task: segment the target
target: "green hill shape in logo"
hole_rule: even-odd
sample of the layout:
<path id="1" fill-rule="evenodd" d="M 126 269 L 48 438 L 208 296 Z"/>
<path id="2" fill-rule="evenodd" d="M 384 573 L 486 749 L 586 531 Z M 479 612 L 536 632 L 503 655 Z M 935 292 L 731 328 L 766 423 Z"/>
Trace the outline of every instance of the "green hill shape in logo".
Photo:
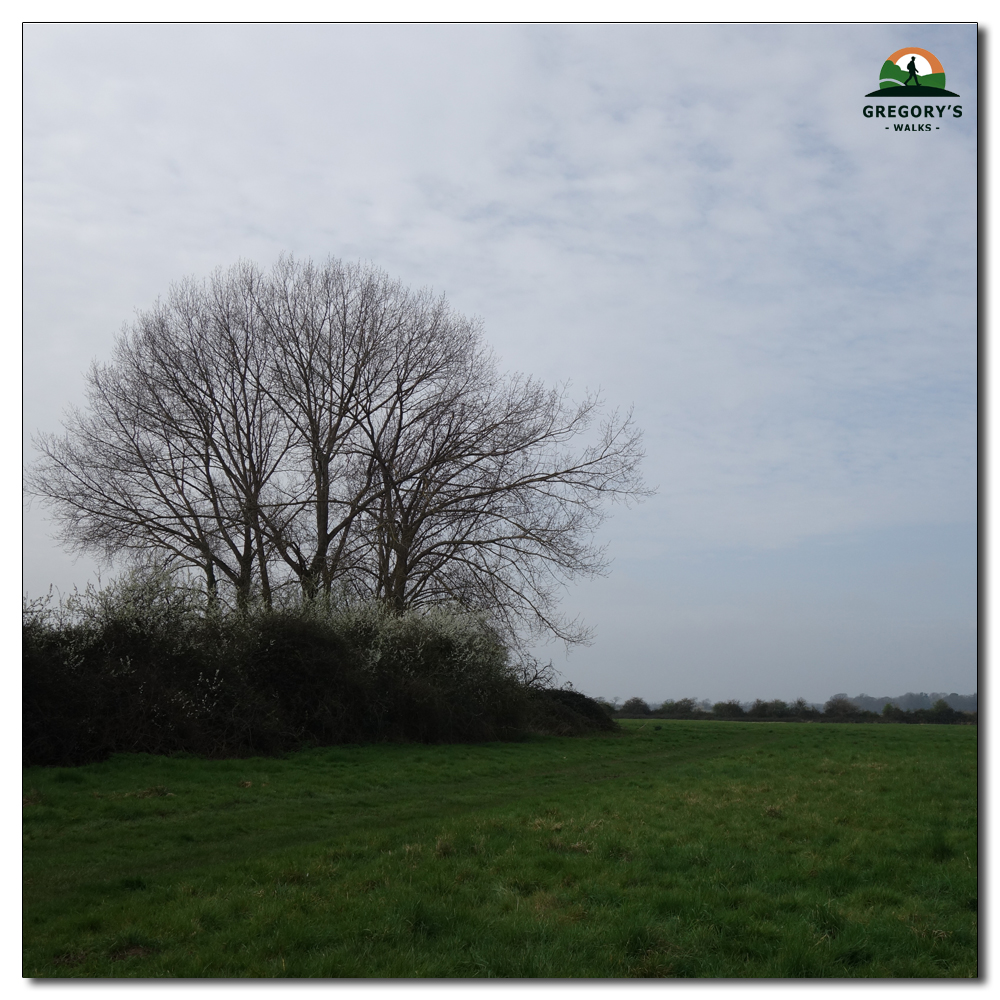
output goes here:
<path id="1" fill-rule="evenodd" d="M 905 86 L 905 81 L 910 78 L 908 73 L 891 61 L 886 59 L 880 72 L 879 89 L 866 95 L 870 97 L 879 96 L 887 96 L 885 91 L 898 91 L 902 97 L 903 92 L 912 97 L 931 97 L 960 96 L 945 89 L 945 76 L 943 72 L 918 76 L 919 83 Z"/>

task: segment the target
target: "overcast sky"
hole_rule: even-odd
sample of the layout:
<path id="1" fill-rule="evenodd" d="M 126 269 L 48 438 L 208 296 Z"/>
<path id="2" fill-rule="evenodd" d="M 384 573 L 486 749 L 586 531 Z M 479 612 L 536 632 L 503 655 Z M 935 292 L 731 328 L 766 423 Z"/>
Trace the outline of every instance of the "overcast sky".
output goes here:
<path id="1" fill-rule="evenodd" d="M 92 359 L 108 359 L 118 329 L 177 280 L 246 258 L 268 267 L 280 254 L 369 260 L 407 283 L 443 291 L 458 310 L 483 317 L 487 337 L 508 368 L 584 387 L 601 386 L 610 405 L 632 405 L 646 436 L 645 478 L 659 493 L 637 508 L 616 510 L 602 533 L 614 561 L 608 578 L 570 587 L 564 603 L 598 630 L 592 647 L 542 650 L 576 688 L 607 697 L 783 698 L 976 690 L 976 35 L 974 26 L 496 26 L 34 25 L 25 28 L 25 432 L 58 431 L 63 409 L 83 402 L 84 372 Z M 964 115 L 939 119 L 937 131 L 899 134 L 861 113 L 886 56 L 910 44 L 938 56 Z M 26 511 L 24 589 L 31 596 L 93 580 L 95 564 L 60 551 L 42 507 Z"/>

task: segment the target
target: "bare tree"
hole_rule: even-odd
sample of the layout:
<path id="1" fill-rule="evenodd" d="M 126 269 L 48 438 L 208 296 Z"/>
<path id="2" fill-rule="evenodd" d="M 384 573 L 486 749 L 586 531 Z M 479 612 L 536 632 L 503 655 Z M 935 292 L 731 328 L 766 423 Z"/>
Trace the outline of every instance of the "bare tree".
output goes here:
<path id="1" fill-rule="evenodd" d="M 227 274 L 218 273 L 205 285 L 183 282 L 172 288 L 168 300 L 141 314 L 117 341 L 112 364 L 92 366 L 88 376 L 88 411 L 71 413 L 64 436 L 42 436 L 36 441 L 44 457 L 28 480 L 32 491 L 51 502 L 64 540 L 76 549 L 93 551 L 109 560 L 122 555 L 143 558 L 152 551 L 167 556 L 174 565 L 201 568 L 211 597 L 222 579 L 231 585 L 241 605 L 257 590 L 270 602 L 270 583 L 267 567 L 271 542 L 262 511 L 275 508 L 274 498 L 289 444 L 288 434 L 264 387 L 266 351 L 255 316 L 254 293 L 260 275 L 249 265 L 240 265 Z"/>
<path id="2" fill-rule="evenodd" d="M 259 308 L 270 346 L 273 404 L 284 416 L 292 432 L 291 478 L 271 530 L 276 551 L 301 582 L 306 597 L 329 593 L 335 580 L 346 578 L 357 566 L 358 554 L 352 529 L 358 516 L 373 501 L 375 467 L 358 432 L 359 422 L 374 409 L 395 374 L 386 360 L 386 349 L 415 310 L 412 294 L 377 270 L 331 260 L 322 268 L 283 257 L 275 267 Z"/>
<path id="3" fill-rule="evenodd" d="M 466 377 L 446 385 L 407 415 L 402 402 L 371 438 L 371 445 L 384 487 L 378 505 L 364 520 L 374 551 L 368 565 L 374 578 L 373 593 L 396 609 L 448 600 L 489 613 L 508 637 L 522 631 L 553 634 L 569 642 L 585 642 L 588 632 L 575 621 L 565 622 L 557 613 L 564 582 L 603 573 L 608 565 L 604 551 L 593 544 L 593 534 L 606 515 L 606 501 L 635 499 L 646 494 L 637 471 L 642 455 L 639 434 L 628 415 L 611 414 L 597 429 L 592 427 L 600 412 L 600 398 L 593 393 L 576 406 L 568 402 L 565 390 L 547 390 L 534 380 L 499 376 L 492 359 L 479 352 L 470 357 Z M 575 453 L 569 443 L 593 430 L 591 442 Z"/>
<path id="4" fill-rule="evenodd" d="M 397 611 L 446 601 L 486 613 L 508 638 L 527 632 L 553 634 L 571 642 L 586 640 L 586 629 L 558 616 L 560 592 L 566 581 L 605 572 L 606 555 L 592 540 L 609 503 L 646 496 L 640 475 L 641 441 L 630 414 L 604 416 L 597 393 L 573 405 L 565 388 L 548 389 L 531 378 L 503 374 L 482 336 L 481 325 L 453 311 L 443 297 L 407 289 L 375 268 L 329 260 L 322 267 L 284 257 L 267 276 L 247 262 L 214 274 L 208 283 L 183 282 L 121 334 L 110 365 L 93 366 L 88 377 L 89 410 L 70 414 L 64 435 L 40 438 L 42 458 L 28 479 L 31 490 L 52 505 L 65 542 L 112 558 L 153 551 L 204 573 L 210 595 L 224 582 L 242 603 L 294 583 L 308 599 L 344 585 L 360 597 L 380 600 Z"/>

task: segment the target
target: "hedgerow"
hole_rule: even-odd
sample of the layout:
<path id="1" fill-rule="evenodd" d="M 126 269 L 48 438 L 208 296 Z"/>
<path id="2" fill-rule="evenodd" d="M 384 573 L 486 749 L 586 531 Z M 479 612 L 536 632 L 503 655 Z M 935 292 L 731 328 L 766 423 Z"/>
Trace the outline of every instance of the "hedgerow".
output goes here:
<path id="1" fill-rule="evenodd" d="M 116 752 L 191 753 L 214 757 L 281 753 L 305 746 L 378 741 L 467 742 L 517 739 L 532 731 L 566 734 L 618 728 L 597 705 L 578 693 L 554 689 L 551 671 L 515 657 L 483 619 L 455 609 L 438 608 L 395 615 L 378 604 L 334 606 L 310 602 L 278 608 L 207 609 L 203 593 L 161 574 L 132 576 L 101 590 L 93 588 L 59 603 L 46 599 L 25 604 L 23 630 L 23 754 L 25 764 L 71 764 L 101 760 Z"/>
<path id="2" fill-rule="evenodd" d="M 627 700 L 620 707 L 598 699 L 599 703 L 610 716 L 616 719 L 652 718 L 663 719 L 699 719 L 703 720 L 816 722 L 942 724 L 978 724 L 978 712 L 957 711 L 941 698 L 929 708 L 904 710 L 890 703 L 879 713 L 860 708 L 847 698 L 832 698 L 821 710 L 800 698 L 791 704 L 778 699 L 771 701 L 756 700 L 747 707 L 734 700 L 716 703 L 709 708 L 707 702 L 699 704 L 692 699 L 669 700 L 654 708 L 636 696 Z"/>

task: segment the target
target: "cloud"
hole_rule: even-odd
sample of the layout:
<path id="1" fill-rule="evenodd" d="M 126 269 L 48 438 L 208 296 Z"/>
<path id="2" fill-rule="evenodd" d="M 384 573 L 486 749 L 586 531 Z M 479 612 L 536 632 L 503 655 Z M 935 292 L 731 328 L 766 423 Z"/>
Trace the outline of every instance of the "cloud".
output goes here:
<path id="1" fill-rule="evenodd" d="M 661 488 L 657 499 L 609 523 L 617 555 L 670 559 L 685 551 L 782 549 L 842 533 L 975 520 L 976 126 L 975 26 L 775 25 L 386 26 L 377 25 L 31 25 L 25 29 L 25 428 L 54 430 L 63 404 L 81 399 L 81 373 L 92 356 L 106 357 L 120 324 L 185 274 L 204 274 L 243 255 L 267 264 L 280 253 L 370 259 L 405 281 L 446 291 L 458 309 L 484 316 L 488 336 L 508 366 L 581 387 L 602 384 L 611 403 L 631 404 L 647 434 L 647 479 Z M 886 55 L 910 40 L 940 56 L 965 111 L 933 133 L 899 136 L 860 114 Z"/>

